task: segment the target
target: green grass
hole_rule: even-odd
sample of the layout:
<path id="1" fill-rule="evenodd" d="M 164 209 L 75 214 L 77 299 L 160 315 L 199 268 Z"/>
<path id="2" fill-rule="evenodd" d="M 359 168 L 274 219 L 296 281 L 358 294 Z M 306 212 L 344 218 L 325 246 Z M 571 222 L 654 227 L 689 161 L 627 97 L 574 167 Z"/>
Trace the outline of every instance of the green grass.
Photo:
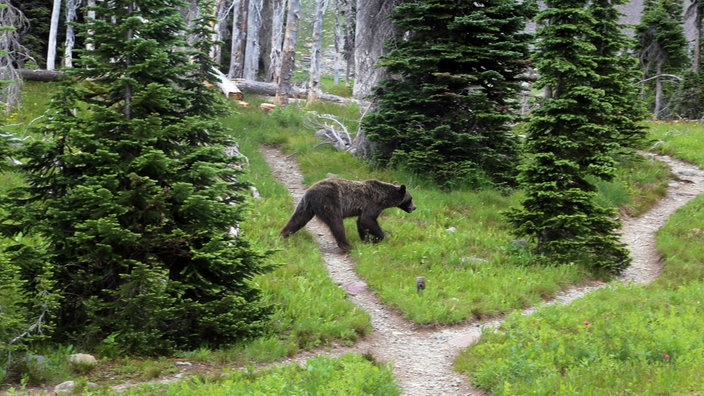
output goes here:
<path id="1" fill-rule="evenodd" d="M 696 282 L 675 289 L 653 287 L 621 286 L 596 291 L 566 307 L 558 306 L 546 307 L 527 317 L 517 313 L 510 316 L 496 332 L 485 332 L 478 344 L 461 354 L 457 361 L 457 369 L 470 373 L 473 383 L 498 395 L 552 394 L 565 395 L 626 394 L 684 394 L 704 388 L 704 377 L 700 374 L 704 361 L 704 340 L 701 336 L 701 329 L 704 324 L 704 307 L 700 304 L 704 296 L 704 284 Z"/>
<path id="2" fill-rule="evenodd" d="M 626 286 L 618 285 L 592 293 L 568 305 L 544 307 L 528 317 L 514 313 L 495 331 L 485 331 L 479 343 L 464 351 L 454 362 L 457 370 L 467 373 L 475 384 L 497 395 L 551 394 L 562 395 L 625 394 L 671 395 L 698 394 L 704 387 L 704 340 L 701 336 L 701 329 L 704 324 L 704 261 L 703 227 L 704 221 L 704 196 L 699 196 L 675 213 L 657 233 L 657 247 L 665 261 L 664 273 L 648 286 Z M 654 134 L 664 141 L 657 146 L 668 149 L 667 153 L 676 157 L 687 157 L 693 162 L 691 147 L 699 145 L 701 130 L 689 124 L 656 124 L 652 128 Z M 669 132 L 662 135 L 663 125 L 667 125 Z"/>
<path id="3" fill-rule="evenodd" d="M 284 111 L 269 116 L 256 108 L 252 111 L 234 114 L 225 121 L 235 132 L 241 152 L 248 158 L 250 165 L 246 180 L 258 188 L 261 199 L 252 200 L 250 218 L 242 225 L 243 235 L 258 245 L 276 251 L 271 260 L 279 267 L 273 272 L 254 279 L 264 291 L 265 301 L 277 307 L 272 322 L 272 336 L 257 341 L 244 347 L 247 358 L 259 361 L 270 361 L 308 349 L 333 343 L 351 343 L 372 330 L 368 315 L 346 298 L 346 293 L 330 280 L 315 241 L 304 233 L 302 237 L 290 242 L 283 242 L 277 234 L 293 209 L 292 200 L 287 190 L 274 179 L 259 150 L 259 141 L 280 140 L 273 135 L 293 134 L 288 125 L 299 126 L 295 116 Z"/>
<path id="4" fill-rule="evenodd" d="M 293 210 L 292 200 L 286 189 L 274 180 L 258 149 L 261 144 L 278 145 L 295 158 L 304 173 L 304 183 L 311 184 L 331 173 L 350 179 L 375 178 L 407 184 L 419 209 L 411 214 L 389 208 L 380 218 L 381 227 L 390 235 L 380 244 L 365 244 L 358 240 L 353 218 L 346 222 L 347 235 L 354 246 L 352 253 L 356 269 L 383 301 L 416 323 L 457 323 L 469 318 L 496 316 L 539 303 L 563 288 L 592 280 L 592 275 L 577 265 L 547 266 L 535 264 L 531 252 L 515 242 L 501 216 L 502 211 L 520 202 L 520 191 L 507 196 L 493 191 L 455 191 L 450 193 L 427 186 L 414 175 L 371 167 L 359 159 L 325 145 L 314 148 L 318 141 L 304 122 L 305 107 L 294 105 L 268 113 L 261 112 L 256 98 L 248 98 L 250 108 L 239 108 L 226 120 L 249 163 L 246 179 L 258 188 L 261 198 L 250 202 L 250 217 L 241 227 L 244 236 L 261 248 L 276 250 L 270 261 L 278 265 L 276 271 L 256 278 L 266 301 L 275 307 L 269 334 L 248 343 L 223 350 L 184 351 L 182 355 L 196 361 L 220 362 L 224 366 L 269 362 L 315 347 L 352 343 L 372 330 L 368 315 L 347 299 L 345 293 L 329 279 L 316 242 L 304 231 L 284 241 L 277 236 Z M 666 170 L 647 160 L 626 158 L 615 182 L 599 184 L 603 203 L 621 207 L 626 213 L 641 213 L 661 194 Z M 249 390 L 274 388 L 292 377 L 290 392 L 301 392 L 311 379 L 298 372 L 296 366 L 288 366 L 278 371 L 235 373 L 177 385 L 185 394 L 210 392 L 209 384 L 245 386 L 239 382 L 251 382 Z M 355 360 L 353 372 L 368 373 L 333 382 L 347 382 L 347 394 L 355 393 L 371 374 L 379 372 L 380 382 L 372 382 L 380 389 L 394 388 L 387 370 L 354 357 L 339 359 L 323 359 L 315 363 L 326 367 L 324 376 L 335 378 L 350 367 L 345 359 Z M 338 115 L 352 133 L 356 131 L 361 110 L 352 105 L 315 104 L 311 110 Z M 415 292 L 416 276 L 426 276 L 427 288 L 421 296 Z M 143 370 L 127 360 L 113 361 L 129 373 Z M 163 367 L 156 361 L 146 371 L 154 373 Z M 332 386 L 323 381 L 320 386 Z"/>
<path id="5" fill-rule="evenodd" d="M 393 382 L 391 368 L 371 361 L 360 355 L 349 354 L 338 358 L 332 358 L 321 356 L 309 359 L 304 365 L 290 364 L 259 370 L 230 370 L 226 369 L 215 375 L 196 376 L 169 384 L 161 384 L 155 383 L 137 386 L 119 392 L 106 389 L 83 388 L 89 394 L 98 396 L 117 395 L 161 395 L 165 396 L 200 395 L 206 394 L 211 396 L 244 395 L 366 395 L 390 396 L 400 395 L 400 390 Z"/>
<path id="6" fill-rule="evenodd" d="M 442 324 L 457 323 L 469 318 L 493 316 L 534 305 L 567 287 L 591 281 L 593 276 L 578 265 L 549 266 L 534 265 L 531 252 L 517 245 L 502 218 L 501 212 L 520 203 L 520 192 L 508 196 L 492 191 L 457 191 L 449 193 L 426 186 L 414 176 L 386 169 L 374 169 L 358 158 L 325 146 L 312 150 L 316 140 L 309 131 L 291 137 L 282 145 L 286 151 L 294 154 L 308 185 L 331 174 L 350 179 L 374 178 L 405 183 L 409 186 L 418 210 L 409 215 L 395 208 L 384 211 L 379 222 L 389 235 L 381 244 L 363 244 L 357 235 L 354 219 L 346 220 L 346 234 L 354 247 L 352 254 L 358 272 L 385 303 L 400 311 L 408 319 L 421 324 L 435 323 Z M 621 207 L 625 213 L 641 212 L 663 195 L 668 171 L 658 163 L 639 157 L 624 157 L 622 169 L 614 182 L 599 184 L 603 204 Z M 415 291 L 416 276 L 426 276 L 428 287 L 420 297 Z M 307 237 L 296 234 L 290 240 Z"/>
<path id="7" fill-rule="evenodd" d="M 617 208 L 622 215 L 637 217 L 645 212 L 665 196 L 668 184 L 670 171 L 667 165 L 652 158 L 648 158 L 639 156 L 623 156 L 619 158 L 619 166 L 614 180 L 610 182 L 599 180 L 591 180 L 600 192 L 599 201 L 602 205 Z"/>
<path id="8" fill-rule="evenodd" d="M 242 152 L 248 157 L 249 165 L 246 179 L 257 187 L 263 199 L 250 201 L 250 217 L 241 227 L 244 236 L 261 248 L 276 250 L 269 260 L 278 266 L 274 272 L 253 279 L 261 287 L 265 301 L 273 305 L 275 309 L 268 334 L 253 341 L 227 349 L 196 354 L 186 351 L 182 355 L 207 360 L 217 360 L 227 364 L 271 362 L 307 349 L 334 344 L 350 344 L 371 331 L 369 316 L 346 298 L 346 293 L 329 279 L 317 245 L 311 238 L 298 238 L 294 245 L 283 245 L 278 235 L 282 220 L 288 217 L 292 209 L 292 200 L 286 189 L 274 180 L 257 148 L 261 140 L 270 143 L 285 142 L 301 124 L 300 114 L 291 109 L 276 110 L 273 115 L 266 115 L 257 108 L 245 114 L 237 112 L 224 121 L 235 133 Z M 69 376 L 67 369 L 52 369 L 49 376 L 47 370 L 26 372 L 24 376 L 31 382 L 57 383 Z M 114 364 L 128 372 L 161 373 L 160 365 L 148 359 L 145 364 L 151 369 L 135 366 L 128 357 L 115 360 Z M 38 106 L 30 111 L 18 113 L 16 130 L 23 130 L 28 122 L 40 115 L 43 110 Z M 39 84 L 27 84 L 25 101 L 32 102 L 48 96 Z M 14 174 L 3 175 L 3 188 L 22 183 L 21 178 Z M 57 361 L 66 360 L 62 347 L 56 346 L 51 353 Z M 6 375 L 0 370 L 0 380 Z M 329 110 L 322 106 L 320 112 Z M 334 358 L 330 364 L 335 367 Z"/>
<path id="9" fill-rule="evenodd" d="M 533 305 L 567 286 L 589 280 L 589 274 L 578 266 L 547 267 L 530 265 L 530 252 L 516 245 L 501 219 L 501 211 L 517 203 L 517 196 L 504 196 L 492 191 L 450 193 L 417 185 L 412 176 L 387 170 L 370 168 L 358 158 L 323 145 L 314 150 L 316 139 L 310 131 L 289 131 L 287 140 L 280 143 L 286 151 L 293 154 L 304 175 L 304 182 L 309 185 L 331 173 L 345 178 L 356 179 L 375 178 L 406 183 L 410 188 L 418 209 L 410 215 L 396 209 L 388 209 L 380 218 L 380 224 L 389 235 L 381 244 L 364 244 L 359 240 L 353 218 L 345 222 L 348 237 L 355 247 L 352 253 L 359 274 L 385 303 L 399 310 L 409 319 L 418 323 L 456 323 L 472 317 L 486 317 Z M 312 240 L 308 234 L 301 231 L 284 242 L 273 239 L 270 243 L 278 247 L 282 242 L 287 252 L 300 250 L 298 244 Z M 260 134 L 248 128 L 247 137 L 269 144 L 271 136 L 266 125 Z M 293 206 L 286 204 L 287 212 L 271 224 L 270 234 L 275 234 L 286 221 Z M 416 276 L 426 276 L 428 287 L 422 295 L 415 293 Z M 273 113 L 270 120 L 262 120 L 264 126 L 285 115 Z M 267 210 L 270 217 L 281 205 L 280 201 Z M 296 119 L 288 119 L 289 125 L 297 125 Z M 248 112 L 240 117 L 259 117 Z M 312 249 L 300 257 L 317 253 Z M 343 108 L 343 116 L 351 110 Z"/>
<path id="10" fill-rule="evenodd" d="M 698 122 L 684 121 L 676 121 L 674 122 L 654 122 L 650 124 L 650 135 L 654 142 L 652 146 L 654 150 L 660 153 L 668 155 L 696 164 L 700 167 L 704 167 L 704 125 Z"/>

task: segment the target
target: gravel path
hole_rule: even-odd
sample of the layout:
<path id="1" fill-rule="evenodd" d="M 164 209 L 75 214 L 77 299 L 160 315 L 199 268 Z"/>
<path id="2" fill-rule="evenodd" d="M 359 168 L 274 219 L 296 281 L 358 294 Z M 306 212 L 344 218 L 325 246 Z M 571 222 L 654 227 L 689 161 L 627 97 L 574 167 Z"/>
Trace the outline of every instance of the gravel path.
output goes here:
<path id="1" fill-rule="evenodd" d="M 332 280 L 347 290 L 350 299 L 369 313 L 374 331 L 371 335 L 351 347 L 334 348 L 326 353 L 337 356 L 350 351 L 372 354 L 379 361 L 393 363 L 395 375 L 404 395 L 483 395 L 487 393 L 471 386 L 466 377 L 452 370 L 452 362 L 459 351 L 479 339 L 482 327 L 495 327 L 501 323 L 501 318 L 485 321 L 470 321 L 464 324 L 430 329 L 415 325 L 402 318 L 397 312 L 386 307 L 355 273 L 353 261 L 339 250 L 326 227 L 315 218 L 305 228 L 317 238 L 325 262 Z M 647 154 L 668 164 L 675 176 L 668 188 L 667 196 L 651 210 L 641 217 L 625 220 L 622 229 L 622 239 L 629 247 L 632 253 L 633 263 L 621 276 L 622 282 L 648 283 L 657 277 L 662 270 L 662 264 L 655 247 L 655 233 L 675 210 L 704 190 L 704 172 L 695 166 L 664 156 Z M 295 202 L 301 198 L 305 190 L 302 175 L 294 160 L 275 148 L 263 147 L 262 152 L 277 179 L 288 188 Z M 560 292 L 551 303 L 568 303 L 605 284 L 599 284 Z M 296 356 L 296 360 L 305 360 L 311 353 Z M 534 309 L 527 309 L 525 313 L 530 314 Z"/>

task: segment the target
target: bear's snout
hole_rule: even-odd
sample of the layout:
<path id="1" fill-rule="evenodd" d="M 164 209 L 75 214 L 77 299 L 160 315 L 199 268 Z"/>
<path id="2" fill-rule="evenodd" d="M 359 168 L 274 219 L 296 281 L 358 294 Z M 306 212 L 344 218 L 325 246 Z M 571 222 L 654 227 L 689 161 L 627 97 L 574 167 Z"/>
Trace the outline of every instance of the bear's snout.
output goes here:
<path id="1" fill-rule="evenodd" d="M 410 204 L 406 205 L 403 209 L 408 213 L 412 213 L 416 208 L 416 206 L 411 202 Z"/>

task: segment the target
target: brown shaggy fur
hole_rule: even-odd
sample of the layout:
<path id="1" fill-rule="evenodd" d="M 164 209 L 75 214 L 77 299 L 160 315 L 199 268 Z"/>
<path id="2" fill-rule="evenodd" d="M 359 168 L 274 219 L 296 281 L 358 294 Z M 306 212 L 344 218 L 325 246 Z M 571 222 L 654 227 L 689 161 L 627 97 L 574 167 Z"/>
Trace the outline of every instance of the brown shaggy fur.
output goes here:
<path id="1" fill-rule="evenodd" d="M 360 237 L 363 241 L 367 241 L 370 233 L 374 242 L 382 241 L 384 234 L 378 223 L 377 218 L 384 209 L 392 207 L 397 207 L 409 213 L 416 209 L 411 196 L 404 185 L 400 186 L 376 180 L 353 181 L 336 178 L 329 178 L 320 181 L 309 188 L 305 193 L 289 221 L 279 234 L 283 237 L 287 237 L 303 227 L 315 216 L 324 222 L 331 231 L 339 247 L 347 252 L 352 247 L 346 238 L 343 222 L 344 218 L 357 216 L 357 229 Z"/>

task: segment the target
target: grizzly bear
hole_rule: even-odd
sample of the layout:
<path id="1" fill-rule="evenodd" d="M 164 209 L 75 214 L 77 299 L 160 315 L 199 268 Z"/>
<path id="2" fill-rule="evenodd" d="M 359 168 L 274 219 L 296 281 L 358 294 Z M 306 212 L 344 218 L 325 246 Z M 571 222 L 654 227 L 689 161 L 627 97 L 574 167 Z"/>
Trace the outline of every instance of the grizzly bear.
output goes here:
<path id="1" fill-rule="evenodd" d="M 339 248 L 345 251 L 349 251 L 351 246 L 346 237 L 343 222 L 344 218 L 357 216 L 357 230 L 362 241 L 367 241 L 370 233 L 374 242 L 379 242 L 384 238 L 384 234 L 376 219 L 385 208 L 397 207 L 409 213 L 416 209 L 411 196 L 404 185 L 391 184 L 376 180 L 353 181 L 336 178 L 327 178 L 316 183 L 307 189 L 292 216 L 280 233 L 281 237 L 287 237 L 301 229 L 315 216 L 324 222 L 333 234 Z"/>

